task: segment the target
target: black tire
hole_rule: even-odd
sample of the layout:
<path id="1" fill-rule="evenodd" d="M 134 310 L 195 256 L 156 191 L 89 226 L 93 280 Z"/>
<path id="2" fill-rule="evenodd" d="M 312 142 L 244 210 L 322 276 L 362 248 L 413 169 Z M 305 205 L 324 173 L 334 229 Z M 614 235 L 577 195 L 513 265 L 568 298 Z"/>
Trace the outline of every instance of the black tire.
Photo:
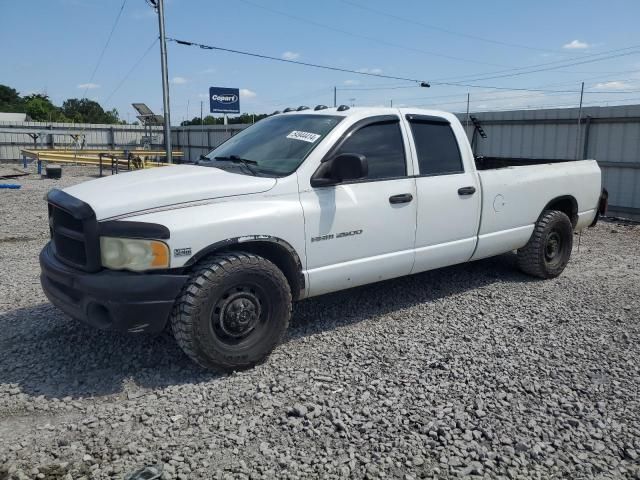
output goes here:
<path id="1" fill-rule="evenodd" d="M 280 341 L 287 328 L 291 313 L 292 299 L 289 285 L 283 273 L 271 262 L 257 255 L 241 252 L 226 252 L 205 259 L 197 265 L 176 301 L 170 320 L 174 336 L 181 349 L 195 362 L 208 369 L 229 370 L 248 368 L 264 360 Z"/>
<path id="2" fill-rule="evenodd" d="M 517 251 L 518 266 L 524 273 L 545 279 L 554 278 L 560 275 L 568 263 L 572 251 L 573 237 L 573 227 L 569 218 L 565 213 L 555 210 L 546 210 L 536 223 L 532 236 L 526 245 Z"/>

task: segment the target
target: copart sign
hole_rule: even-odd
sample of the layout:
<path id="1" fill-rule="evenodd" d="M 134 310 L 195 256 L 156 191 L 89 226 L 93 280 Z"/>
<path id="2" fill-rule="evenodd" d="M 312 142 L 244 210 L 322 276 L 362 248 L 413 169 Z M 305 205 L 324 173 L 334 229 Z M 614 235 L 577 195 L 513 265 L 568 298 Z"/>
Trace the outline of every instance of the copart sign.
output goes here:
<path id="1" fill-rule="evenodd" d="M 210 113 L 219 113 L 236 114 L 240 113 L 240 104 L 239 89 L 235 88 L 214 87 L 210 87 L 209 91 L 210 103 Z"/>

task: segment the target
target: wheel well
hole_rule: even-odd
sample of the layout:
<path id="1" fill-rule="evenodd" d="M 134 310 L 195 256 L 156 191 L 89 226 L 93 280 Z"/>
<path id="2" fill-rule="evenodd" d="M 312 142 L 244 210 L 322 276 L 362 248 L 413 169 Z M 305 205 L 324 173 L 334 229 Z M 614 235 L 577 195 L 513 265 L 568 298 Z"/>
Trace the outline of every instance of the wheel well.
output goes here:
<path id="1" fill-rule="evenodd" d="M 267 241 L 263 240 L 237 242 L 239 241 L 220 242 L 224 244 L 215 245 L 206 249 L 195 256 L 192 265 L 205 256 L 222 252 L 241 251 L 256 254 L 274 263 L 283 273 L 289 284 L 292 296 L 294 300 L 301 298 L 305 284 L 304 276 L 302 273 L 302 265 L 296 252 L 290 245 L 285 242 L 276 239 Z"/>
<path id="2" fill-rule="evenodd" d="M 546 210 L 557 210 L 562 212 L 566 214 L 569 218 L 574 228 L 577 223 L 578 219 L 578 207 L 577 202 L 573 196 L 563 196 L 554 199 L 546 205 L 543 211 Z"/>

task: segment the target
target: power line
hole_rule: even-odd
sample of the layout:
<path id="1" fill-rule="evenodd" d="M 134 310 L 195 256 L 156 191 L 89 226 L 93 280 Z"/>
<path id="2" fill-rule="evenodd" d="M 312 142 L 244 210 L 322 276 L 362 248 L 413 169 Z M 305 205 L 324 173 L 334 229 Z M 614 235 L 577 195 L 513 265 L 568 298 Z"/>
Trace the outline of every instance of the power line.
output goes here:
<path id="1" fill-rule="evenodd" d="M 325 24 L 312 20 L 258 4 L 248 0 L 241 0 L 248 5 L 298 21 L 353 37 L 375 42 L 383 45 L 424 54 L 467 63 L 472 63 L 482 65 L 505 67 L 505 65 L 479 61 L 472 59 L 443 54 L 441 53 L 398 44 L 387 41 L 380 38 L 364 35 Z"/>
<path id="2" fill-rule="evenodd" d="M 487 102 L 509 100 L 523 99 L 532 98 L 545 98 L 545 96 L 537 95 L 513 95 L 515 96 L 499 97 L 486 97 L 474 98 L 474 96 L 470 96 L 470 103 Z M 454 104 L 467 104 L 467 99 L 465 98 L 457 101 L 437 102 L 424 104 L 420 104 L 414 105 L 419 107 L 428 106 L 453 105 Z M 570 95 L 565 93 L 560 94 L 556 94 L 556 96 L 564 97 Z M 462 98 L 462 94 L 458 94 L 457 97 Z M 575 94 L 577 92 L 571 92 Z M 427 97 L 423 97 L 426 99 Z"/>
<path id="3" fill-rule="evenodd" d="M 424 28 L 439 31 L 447 34 L 499 45 L 511 47 L 546 52 L 561 53 L 555 50 L 547 49 L 500 41 L 479 36 L 455 31 L 434 25 L 428 24 L 404 17 L 386 12 L 348 0 L 341 0 L 342 2 L 361 9 L 383 16 L 395 19 L 407 23 L 420 26 Z"/>
<path id="4" fill-rule="evenodd" d="M 351 36 L 373 41 L 390 46 L 451 59 L 474 63 L 487 63 L 446 55 L 436 52 L 422 50 L 396 44 L 373 37 L 358 34 L 284 12 L 255 3 L 249 0 L 241 0 L 246 4 L 290 18 Z M 567 66 L 573 66 L 608 59 L 616 56 L 586 61 L 582 59 L 602 56 L 608 53 L 627 50 L 639 47 L 635 46 L 612 50 L 605 52 L 582 55 L 579 62 L 565 63 L 570 60 L 560 60 L 522 67 L 515 67 L 492 73 L 500 73 L 527 70 L 543 66 L 562 64 L 556 67 L 509 75 L 490 77 L 491 78 L 500 78 L 557 69 Z M 441 31 L 451 34 L 459 35 L 477 40 L 535 50 L 559 53 L 559 51 L 543 49 L 508 43 L 453 31 L 432 25 L 425 24 L 385 12 L 347 0 L 340 0 L 345 3 L 383 15 Z M 617 56 L 629 55 L 640 52 L 632 52 L 625 54 L 621 54 Z M 431 83 L 436 84 L 437 79 Z M 469 75 L 460 78 L 470 77 Z"/>
<path id="5" fill-rule="evenodd" d="M 584 94 L 607 94 L 605 95 L 614 94 L 623 94 L 636 93 L 640 93 L 640 90 L 625 90 L 605 91 L 587 91 L 585 90 Z"/>
<path id="6" fill-rule="evenodd" d="M 549 104 L 531 105 L 524 107 L 502 107 L 494 109 L 481 110 L 477 111 L 478 113 L 489 112 L 505 111 L 516 110 L 533 110 L 547 108 L 578 108 L 578 106 L 575 102 L 573 103 L 553 104 Z M 612 101 L 600 101 L 586 102 L 582 105 L 600 106 L 604 103 L 616 103 L 624 101 L 636 101 L 640 100 L 640 97 L 635 97 L 633 98 L 623 99 Z"/>
<path id="7" fill-rule="evenodd" d="M 495 90 L 518 91 L 536 92 L 549 93 L 577 93 L 577 90 L 550 90 L 530 88 L 509 87 L 497 86 L 490 86 L 470 84 L 452 83 L 438 82 L 433 84 L 439 85 L 456 86 L 460 86 L 470 88 L 483 88 Z"/>
<path id="8" fill-rule="evenodd" d="M 104 55 L 109 45 L 114 32 L 118 23 L 120 19 L 127 0 L 123 0 L 122 4 L 119 10 L 111 29 L 106 42 L 98 58 L 98 60 L 94 68 L 83 94 L 83 98 L 85 98 L 90 85 L 94 78 L 100 65 Z"/>
<path id="9" fill-rule="evenodd" d="M 119 89 L 129 77 L 137 67 L 144 59 L 152 49 L 158 41 L 158 38 L 156 37 L 139 59 L 135 62 L 131 68 L 125 75 L 105 100 L 105 105 Z"/>
<path id="10" fill-rule="evenodd" d="M 509 91 L 518 91 L 542 94 L 546 96 L 565 96 L 578 94 L 580 89 L 572 90 L 553 90 L 533 87 L 529 88 L 516 88 L 500 87 L 500 90 Z M 539 95 L 516 95 L 506 97 L 502 96 L 484 97 L 470 97 L 473 103 L 484 101 L 499 101 L 511 99 L 538 98 L 543 98 Z M 462 98 L 462 93 L 431 96 L 394 98 L 394 101 L 405 102 L 414 102 L 418 100 L 430 100 L 448 98 Z M 602 91 L 584 91 L 589 94 L 603 95 L 625 93 L 623 94 L 640 93 L 638 90 Z M 450 101 L 415 105 L 418 106 L 427 106 L 457 104 L 466 103 L 466 99 L 458 101 Z M 370 90 L 374 90 L 384 89 L 384 87 L 369 87 Z M 482 94 L 492 94 L 491 90 L 478 93 Z M 498 91 L 493 93 L 498 96 Z"/>
<path id="11" fill-rule="evenodd" d="M 517 90 L 537 92 L 562 93 L 562 92 L 571 93 L 578 93 L 580 89 L 572 90 L 551 90 L 547 87 L 557 87 L 570 85 L 574 85 L 578 82 L 572 81 L 559 82 L 561 83 L 556 82 L 537 86 L 527 87 L 516 87 L 494 86 L 481 85 L 461 84 L 453 84 L 450 86 L 461 86 L 471 88 L 484 88 L 496 90 Z M 375 85 L 359 87 L 348 87 L 350 88 L 339 87 L 338 90 L 382 90 L 408 88 L 416 88 L 411 85 L 398 86 L 396 84 L 392 85 Z M 593 77 L 587 77 L 583 79 L 586 80 L 605 77 L 607 75 L 600 75 Z M 616 73 L 633 73 L 640 72 L 640 70 L 633 70 L 622 72 L 613 72 Z M 622 80 L 618 79 L 615 81 L 632 81 L 640 79 L 626 79 Z M 606 80 L 599 83 L 605 83 L 611 80 Z M 453 95 L 444 95 L 445 98 Z M 429 98 L 441 98 L 442 96 Z M 487 92 L 479 92 L 482 93 L 489 93 Z"/>
<path id="12" fill-rule="evenodd" d="M 560 66 L 551 66 L 544 68 L 535 69 L 526 71 L 510 73 L 510 74 L 495 75 L 472 79 L 471 81 L 481 81 L 501 78 L 505 78 L 547 71 L 565 67 L 597 62 L 631 55 L 640 54 L 640 50 L 605 56 L 600 58 L 586 60 L 570 63 L 566 63 Z M 439 82 L 441 84 L 446 84 L 445 82 Z M 632 49 L 637 47 L 628 47 Z M 622 50 L 628 50 L 627 48 Z"/>
<path id="13" fill-rule="evenodd" d="M 401 86 L 383 86 L 361 87 L 337 87 L 337 91 L 359 91 L 380 90 L 393 90 L 397 89 L 416 88 L 412 85 L 403 85 Z"/>
<path id="14" fill-rule="evenodd" d="M 452 77 L 436 79 L 433 81 L 478 81 L 487 79 L 500 78 L 522 74 L 532 73 L 582 64 L 613 58 L 610 54 L 632 50 L 640 47 L 640 44 L 618 49 L 614 49 L 599 53 L 587 54 L 581 57 L 581 61 L 569 60 L 559 60 L 522 67 L 518 67 L 510 69 L 484 73 L 485 74 L 470 74 L 457 77 Z M 533 70 L 528 72 L 509 75 L 510 72 L 518 72 L 524 70 Z M 553 66 L 553 68 L 534 70 L 540 67 Z M 487 77 L 487 75 L 501 74 L 506 73 L 508 75 L 496 75 L 492 77 Z M 627 54 L 639 53 L 637 52 L 632 52 Z M 595 59 L 594 57 L 604 57 Z M 583 60 L 585 59 L 593 59 L 591 60 Z"/>
<path id="15" fill-rule="evenodd" d="M 166 39 L 181 45 L 188 46 L 196 46 L 202 49 L 222 51 L 226 52 L 285 63 L 295 64 L 315 68 L 367 76 L 419 83 L 427 83 L 422 80 L 405 77 L 394 76 L 377 73 L 368 72 L 351 69 L 318 64 L 276 57 L 250 52 L 214 46 L 202 44 L 194 42 L 167 37 Z"/>
<path id="16" fill-rule="evenodd" d="M 215 50 L 285 63 L 293 64 L 315 68 L 380 78 L 390 79 L 422 84 L 427 82 L 419 79 L 389 75 L 333 66 L 319 64 L 277 57 L 245 51 L 209 45 L 168 37 L 167 40 L 186 46 L 195 46 L 207 50 Z M 473 88 L 514 91 L 531 91 L 549 93 L 576 93 L 576 90 L 550 90 L 526 88 L 483 85 L 457 82 L 429 82 L 427 84 Z M 640 53 L 640 51 L 633 51 L 604 58 L 594 59 L 586 62 L 592 62 L 614 57 Z M 370 87 L 372 90 L 376 88 L 383 89 L 387 87 Z M 570 84 L 569 81 L 564 84 Z"/>

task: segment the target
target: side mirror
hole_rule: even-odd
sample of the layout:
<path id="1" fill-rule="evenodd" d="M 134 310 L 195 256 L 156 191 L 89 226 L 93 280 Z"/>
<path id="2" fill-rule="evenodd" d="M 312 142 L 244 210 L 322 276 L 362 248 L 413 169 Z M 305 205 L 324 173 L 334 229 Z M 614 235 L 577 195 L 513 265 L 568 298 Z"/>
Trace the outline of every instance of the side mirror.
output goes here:
<path id="1" fill-rule="evenodd" d="M 202 154 L 199 156 L 199 160 L 209 160 L 209 159 L 206 155 Z"/>
<path id="2" fill-rule="evenodd" d="M 317 187 L 334 185 L 345 181 L 354 180 L 366 177 L 368 174 L 368 165 L 366 157 L 364 155 L 352 153 L 343 153 L 323 163 L 314 174 L 311 179 L 311 187 Z"/>

